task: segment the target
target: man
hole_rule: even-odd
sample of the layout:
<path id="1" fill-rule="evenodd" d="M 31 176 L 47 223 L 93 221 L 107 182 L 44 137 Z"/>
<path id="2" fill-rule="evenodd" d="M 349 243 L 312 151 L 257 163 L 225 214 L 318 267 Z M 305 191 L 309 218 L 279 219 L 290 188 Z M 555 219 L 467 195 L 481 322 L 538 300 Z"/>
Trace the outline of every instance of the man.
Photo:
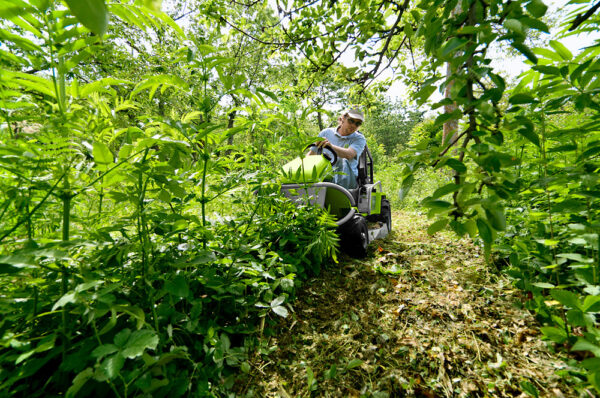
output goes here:
<path id="1" fill-rule="evenodd" d="M 319 148 L 327 146 L 331 146 L 338 156 L 338 160 L 334 166 L 334 174 L 333 182 L 349 189 L 357 188 L 358 164 L 358 159 L 366 145 L 366 138 L 357 130 L 364 121 L 364 115 L 359 109 L 349 109 L 343 113 L 338 119 L 338 124 L 337 128 L 327 128 L 320 132 L 319 137 L 325 138 L 314 145 Z M 312 148 L 308 155 L 314 155 L 316 151 Z"/>

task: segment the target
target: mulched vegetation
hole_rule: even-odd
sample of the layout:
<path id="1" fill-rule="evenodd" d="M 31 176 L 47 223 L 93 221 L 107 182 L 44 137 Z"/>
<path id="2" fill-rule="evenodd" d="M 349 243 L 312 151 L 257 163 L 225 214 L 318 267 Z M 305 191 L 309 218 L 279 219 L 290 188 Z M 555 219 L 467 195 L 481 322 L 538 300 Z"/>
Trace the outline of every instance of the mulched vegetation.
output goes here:
<path id="1" fill-rule="evenodd" d="M 343 257 L 338 266 L 331 267 L 306 285 L 300 293 L 292 315 L 282 322 L 276 336 L 267 345 L 278 348 L 269 355 L 257 355 L 251 362 L 251 370 L 236 386 L 236 396 L 278 397 L 322 396 L 326 397 L 465 396 L 575 396 L 579 394 L 556 372 L 567 366 L 539 337 L 538 325 L 533 317 L 519 305 L 525 300 L 503 275 L 490 271 L 481 251 L 466 239 L 461 240 L 450 234 L 439 233 L 432 237 L 426 234 L 427 220 L 417 213 L 397 212 L 394 216 L 394 231 L 386 240 L 373 243 L 369 257 L 361 261 Z"/>

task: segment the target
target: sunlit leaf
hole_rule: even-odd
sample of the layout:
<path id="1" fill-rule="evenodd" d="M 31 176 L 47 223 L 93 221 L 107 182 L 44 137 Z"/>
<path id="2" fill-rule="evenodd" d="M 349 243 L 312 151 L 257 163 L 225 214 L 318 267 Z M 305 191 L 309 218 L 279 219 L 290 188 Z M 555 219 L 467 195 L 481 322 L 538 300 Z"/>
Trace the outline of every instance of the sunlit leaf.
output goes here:
<path id="1" fill-rule="evenodd" d="M 64 0 L 71 11 L 83 25 L 99 36 L 103 36 L 107 29 L 108 23 L 108 12 L 104 0 Z"/>
<path id="2" fill-rule="evenodd" d="M 571 60 L 573 57 L 572 53 L 560 42 L 555 40 L 550 40 L 549 44 L 560 56 L 563 60 Z"/>
<path id="3" fill-rule="evenodd" d="M 101 142 L 97 141 L 93 145 L 93 154 L 94 160 L 97 164 L 104 165 L 114 162 L 113 155 L 107 145 Z"/>

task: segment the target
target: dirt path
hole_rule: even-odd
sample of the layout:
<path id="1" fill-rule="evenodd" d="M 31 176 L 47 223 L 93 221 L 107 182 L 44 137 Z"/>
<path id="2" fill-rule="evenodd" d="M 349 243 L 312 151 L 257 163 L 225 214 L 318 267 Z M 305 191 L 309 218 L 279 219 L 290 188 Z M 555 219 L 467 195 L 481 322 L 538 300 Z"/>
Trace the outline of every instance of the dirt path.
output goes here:
<path id="1" fill-rule="evenodd" d="M 343 258 L 338 268 L 332 267 L 306 285 L 299 295 L 294 315 L 281 323 L 280 333 L 268 343 L 279 348 L 270 355 L 255 358 L 249 377 L 238 386 L 240 395 L 279 397 L 318 396 L 328 397 L 465 396 L 577 396 L 576 392 L 555 373 L 566 365 L 539 339 L 536 321 L 527 311 L 519 309 L 522 297 L 503 276 L 489 272 L 481 253 L 466 240 L 459 241 L 450 234 L 426 235 L 426 218 L 412 213 L 395 213 L 393 234 L 380 244 L 374 243 L 368 258 L 362 261 Z"/>

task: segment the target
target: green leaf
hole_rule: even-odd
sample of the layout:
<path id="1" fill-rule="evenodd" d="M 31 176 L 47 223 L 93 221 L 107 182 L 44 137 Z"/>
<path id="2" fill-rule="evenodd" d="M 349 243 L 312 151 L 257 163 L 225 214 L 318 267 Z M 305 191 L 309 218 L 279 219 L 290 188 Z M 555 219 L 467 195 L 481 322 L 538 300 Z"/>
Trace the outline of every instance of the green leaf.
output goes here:
<path id="1" fill-rule="evenodd" d="M 582 310 L 586 312 L 599 312 L 600 310 L 600 296 L 594 295 L 589 295 L 587 296 L 586 296 L 583 303 Z"/>
<path id="2" fill-rule="evenodd" d="M 162 4 L 162 0 L 136 0 L 136 3 L 138 3 L 145 7 L 157 12 L 161 10 Z"/>
<path id="3" fill-rule="evenodd" d="M 538 60 L 536 56 L 531 49 L 526 46 L 523 44 L 516 42 L 512 42 L 511 44 L 513 48 L 514 48 L 522 54 L 530 61 L 534 64 L 537 64 Z"/>
<path id="4" fill-rule="evenodd" d="M 310 391 L 312 391 L 316 390 L 318 383 L 311 368 L 308 365 L 306 368 L 308 389 L 310 393 Z"/>
<path id="5" fill-rule="evenodd" d="M 544 336 L 548 338 L 550 340 L 558 344 L 560 344 L 566 341 L 567 339 L 567 335 L 564 329 L 559 328 L 555 327 L 547 326 L 548 327 L 544 327 L 540 328 L 540 330 Z"/>
<path id="6" fill-rule="evenodd" d="M 510 97 L 509 102 L 510 103 L 514 105 L 519 104 L 525 104 L 532 103 L 536 101 L 531 95 L 523 93 L 519 93 Z"/>
<path id="7" fill-rule="evenodd" d="M 577 149 L 577 145 L 573 144 L 565 144 L 567 145 L 562 145 L 557 147 L 551 148 L 547 150 L 548 153 L 563 152 L 569 152 L 574 151 Z"/>
<path id="8" fill-rule="evenodd" d="M 577 309 L 572 309 L 568 311 L 567 310 L 566 317 L 567 320 L 570 325 L 575 327 L 579 326 L 584 327 L 588 323 L 588 319 L 586 319 L 586 316 L 581 310 Z M 592 320 L 590 320 L 591 324 L 595 322 Z M 588 314 L 587 317 L 588 317 L 592 315 Z"/>
<path id="9" fill-rule="evenodd" d="M 530 285 L 544 289 L 551 289 L 555 287 L 556 286 L 550 283 L 540 282 L 535 282 Z"/>
<path id="10" fill-rule="evenodd" d="M 425 199 L 423 202 L 423 205 L 430 208 L 437 209 L 448 209 L 453 206 L 452 205 L 451 203 L 446 201 L 438 200 Z"/>
<path id="11" fill-rule="evenodd" d="M 465 221 L 464 226 L 471 239 L 475 238 L 477 234 L 477 225 L 475 221 L 471 219 L 469 219 Z"/>
<path id="12" fill-rule="evenodd" d="M 589 351 L 593 353 L 596 357 L 600 357 L 600 347 L 580 337 L 570 350 L 575 351 Z"/>
<path id="13" fill-rule="evenodd" d="M 533 397 L 538 398 L 539 396 L 539 392 L 535 386 L 531 383 L 528 381 L 524 380 L 520 382 L 520 385 L 524 392 Z"/>
<path id="14" fill-rule="evenodd" d="M 549 75 L 560 76 L 560 69 L 554 66 L 544 65 L 537 65 L 532 68 L 532 69 L 541 73 L 545 75 Z"/>
<path id="15" fill-rule="evenodd" d="M 558 54 L 550 49 L 546 48 L 534 48 L 532 51 L 536 54 L 545 58 L 552 61 L 560 62 L 563 60 L 562 59 L 559 54 Z"/>
<path id="16" fill-rule="evenodd" d="M 581 364 L 587 370 L 596 372 L 600 371 L 600 358 L 589 358 L 582 361 Z"/>
<path id="17" fill-rule="evenodd" d="M 36 265 L 34 258 L 29 256 L 19 255 L 11 255 L 7 256 L 0 256 L 0 274 L 7 273 L 14 273 L 19 271 L 24 268 L 34 268 Z"/>
<path id="18" fill-rule="evenodd" d="M 363 363 L 363 361 L 359 359 L 351 359 L 346 366 L 346 369 L 352 369 L 361 366 Z"/>
<path id="19" fill-rule="evenodd" d="M 78 392 L 93 375 L 94 373 L 93 369 L 89 367 L 77 374 L 73 380 L 72 384 L 69 388 L 66 393 L 66 398 L 71 398 L 76 396 Z"/>
<path id="20" fill-rule="evenodd" d="M 572 53 L 561 43 L 560 42 L 555 40 L 551 40 L 549 43 L 552 48 L 556 51 L 563 60 L 567 61 L 572 59 L 573 57 Z"/>
<path id="21" fill-rule="evenodd" d="M 172 281 L 168 281 L 165 285 L 165 290 L 175 297 L 183 298 L 188 297 L 190 292 L 189 289 L 188 284 L 185 277 L 181 275 L 177 275 Z"/>
<path id="22" fill-rule="evenodd" d="M 591 263 L 595 260 L 592 258 L 586 257 L 578 253 L 561 253 L 557 255 L 558 256 L 556 257 L 569 259 L 578 262 L 587 263 Z"/>
<path id="23" fill-rule="evenodd" d="M 504 23 L 504 27 L 516 34 L 520 35 L 524 35 L 524 31 L 522 23 L 519 20 L 515 19 L 507 18 Z"/>
<path id="24" fill-rule="evenodd" d="M 421 88 L 418 92 L 414 94 L 414 96 L 417 100 L 417 104 L 420 105 L 424 104 L 431 95 L 436 89 L 437 87 L 433 85 L 429 85 Z"/>
<path id="25" fill-rule="evenodd" d="M 524 16 L 520 18 L 520 20 L 523 24 L 526 27 L 538 30 L 545 33 L 549 33 L 550 31 L 548 25 L 541 20 L 539 19 Z"/>
<path id="26" fill-rule="evenodd" d="M 114 337 L 114 342 L 117 346 L 121 348 L 124 347 L 129 338 L 131 334 L 131 330 L 127 328 L 120 330 Z"/>
<path id="27" fill-rule="evenodd" d="M 457 184 L 453 183 L 449 183 L 449 184 L 439 188 L 433 193 L 432 198 L 439 198 L 444 196 L 450 193 L 452 193 L 458 190 L 461 186 Z"/>
<path id="28" fill-rule="evenodd" d="M 264 94 L 271 98 L 273 101 L 278 102 L 279 102 L 278 97 L 272 92 L 262 88 L 256 88 L 256 91 Z"/>
<path id="29" fill-rule="evenodd" d="M 14 71 L 3 70 L 3 79 L 7 80 L 24 88 L 36 91 L 52 98 L 56 98 L 56 92 L 51 80 L 43 77 L 22 72 L 12 72 Z"/>
<path id="30" fill-rule="evenodd" d="M 527 128 L 519 128 L 518 133 L 538 147 L 540 147 L 540 143 L 538 135 L 537 135 L 533 129 Z"/>
<path id="31" fill-rule="evenodd" d="M 109 380 L 113 379 L 119 375 L 119 373 L 123 366 L 126 359 L 118 353 L 117 353 L 105 359 L 102 363 L 100 367 L 101 370 L 104 374 Z"/>
<path id="32" fill-rule="evenodd" d="M 113 344 L 103 344 L 92 351 L 91 356 L 100 360 L 104 357 L 108 355 L 112 354 L 118 351 L 119 350 L 117 346 Z"/>
<path id="33" fill-rule="evenodd" d="M 504 231 L 506 228 L 506 218 L 503 210 L 499 208 L 486 209 L 486 207 L 485 211 L 487 219 L 493 228 L 498 231 Z"/>
<path id="34" fill-rule="evenodd" d="M 444 218 L 444 219 L 439 220 L 434 223 L 427 228 L 427 234 L 432 235 L 446 227 L 448 223 L 448 219 Z"/>
<path id="35" fill-rule="evenodd" d="M 489 245 L 493 242 L 493 237 L 492 232 L 489 226 L 486 221 L 480 218 L 479 217 L 476 221 L 477 227 L 479 231 L 480 236 L 484 242 L 485 243 Z"/>
<path id="36" fill-rule="evenodd" d="M 130 94 L 130 98 L 132 98 L 144 90 L 149 89 L 149 99 L 152 99 L 155 93 L 160 86 L 163 86 L 162 90 L 163 90 L 169 87 L 172 87 L 182 91 L 186 91 L 189 90 L 189 85 L 186 81 L 179 77 L 174 75 L 155 75 L 139 82 Z"/>
<path id="37" fill-rule="evenodd" d="M 540 0 L 532 0 L 527 4 L 526 8 L 529 13 L 533 16 L 537 18 L 540 18 L 545 15 L 546 12 L 548 7 Z"/>
<path id="38" fill-rule="evenodd" d="M 7 42 L 12 42 L 21 49 L 27 51 L 43 51 L 42 48 L 30 40 L 21 36 L 8 31 L 4 29 L 0 29 L 0 40 Z"/>
<path id="39" fill-rule="evenodd" d="M 442 47 L 441 53 L 444 58 L 451 54 L 452 54 L 463 47 L 467 44 L 469 40 L 464 38 L 455 37 L 451 39 Z"/>
<path id="40" fill-rule="evenodd" d="M 281 295 L 271 301 L 270 305 L 272 306 L 270 307 L 274 307 L 282 305 L 285 301 L 285 296 L 283 295 Z"/>
<path id="41" fill-rule="evenodd" d="M 120 311 L 129 315 L 136 319 L 137 323 L 136 325 L 139 330 L 144 324 L 145 322 L 145 315 L 144 311 L 140 308 L 135 306 L 125 305 L 114 305 L 113 308 L 118 311 Z"/>
<path id="42" fill-rule="evenodd" d="M 249 363 L 247 361 L 243 361 L 240 367 L 240 368 L 242 371 L 242 372 L 247 374 L 251 371 L 251 367 Z"/>
<path id="43" fill-rule="evenodd" d="M 71 291 L 62 296 L 54 305 L 52 309 L 52 311 L 54 311 L 64 306 L 69 303 L 73 303 L 77 302 L 77 296 L 76 292 L 72 291 Z"/>
<path id="44" fill-rule="evenodd" d="M 572 82 L 577 82 L 580 78 L 582 74 L 590 65 L 592 61 L 592 59 L 590 59 L 585 62 L 573 70 L 569 76 Z"/>
<path id="45" fill-rule="evenodd" d="M 93 150 L 92 152 L 95 162 L 100 165 L 104 165 L 109 164 L 114 162 L 113 155 L 107 145 L 101 142 L 97 141 L 93 145 Z"/>
<path id="46" fill-rule="evenodd" d="M 450 167 L 459 173 L 463 173 L 467 171 L 467 169 L 463 162 L 457 159 L 451 158 L 445 162 L 445 166 L 446 165 Z"/>
<path id="47" fill-rule="evenodd" d="M 142 355 L 146 349 L 150 349 L 155 350 L 158 344 L 159 339 L 156 333 L 153 330 L 145 329 L 135 331 L 131 334 L 125 346 L 122 350 L 122 355 L 127 358 L 135 358 Z"/>
<path id="48" fill-rule="evenodd" d="M 398 193 L 399 200 L 402 201 L 408 194 L 414 182 L 414 175 L 411 173 L 404 177 L 402 183 L 401 188 Z"/>
<path id="49" fill-rule="evenodd" d="M 450 113 L 443 113 L 437 116 L 435 120 L 435 126 L 440 126 L 447 122 L 451 120 L 456 120 L 460 119 L 463 115 L 462 112 L 458 109 L 457 109 Z"/>
<path id="50" fill-rule="evenodd" d="M 468 231 L 464 224 L 459 222 L 455 220 L 451 220 L 449 224 L 452 229 L 457 235 L 461 237 L 465 235 Z"/>
<path id="51" fill-rule="evenodd" d="M 126 80 L 118 79 L 111 77 L 106 77 L 80 87 L 80 95 L 83 97 L 87 97 L 91 94 L 97 92 L 109 92 L 112 86 L 122 86 L 134 84 L 131 82 Z"/>
<path id="52" fill-rule="evenodd" d="M 553 239 L 535 239 L 536 242 L 542 245 L 546 246 L 553 247 L 559 244 L 560 242 L 559 240 Z"/>
<path id="53" fill-rule="evenodd" d="M 99 36 L 103 36 L 107 29 L 109 16 L 104 0 L 65 0 L 70 10 L 83 25 Z"/>
<path id="54" fill-rule="evenodd" d="M 30 14 L 36 11 L 32 6 L 20 0 L 12 0 L 8 1 L 4 1 L 0 2 L 0 13 L 3 19 L 11 19 L 19 16 L 24 15 Z"/>
<path id="55" fill-rule="evenodd" d="M 115 310 L 111 308 L 111 317 L 98 333 L 99 337 L 100 336 L 108 332 L 113 329 L 117 322 L 117 314 Z"/>
<path id="56" fill-rule="evenodd" d="M 566 290 L 560 289 L 554 289 L 550 291 L 550 295 L 555 299 L 565 306 L 571 308 L 581 308 L 579 300 L 578 295 L 572 292 Z"/>
<path id="57" fill-rule="evenodd" d="M 289 314 L 288 310 L 283 306 L 274 306 L 276 307 L 272 307 L 273 312 L 274 312 L 278 315 L 283 317 L 286 318 Z"/>

